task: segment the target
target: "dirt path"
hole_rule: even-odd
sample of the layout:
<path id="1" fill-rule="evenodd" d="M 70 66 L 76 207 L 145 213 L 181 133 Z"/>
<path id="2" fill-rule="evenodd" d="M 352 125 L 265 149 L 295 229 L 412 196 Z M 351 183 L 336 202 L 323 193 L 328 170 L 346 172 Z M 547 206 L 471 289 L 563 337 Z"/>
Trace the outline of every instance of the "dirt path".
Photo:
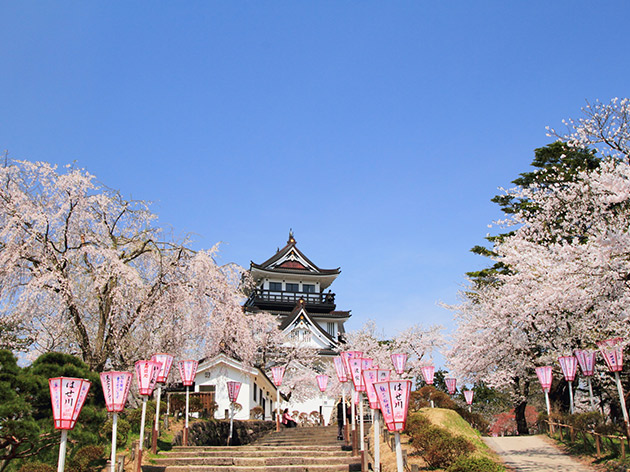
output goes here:
<path id="1" fill-rule="evenodd" d="M 596 470 L 580 463 L 547 442 L 543 436 L 523 436 L 521 437 L 509 437 L 483 438 L 487 445 L 497 452 L 506 465 L 518 472 L 543 472 L 552 471 L 575 472 L 592 472 Z"/>

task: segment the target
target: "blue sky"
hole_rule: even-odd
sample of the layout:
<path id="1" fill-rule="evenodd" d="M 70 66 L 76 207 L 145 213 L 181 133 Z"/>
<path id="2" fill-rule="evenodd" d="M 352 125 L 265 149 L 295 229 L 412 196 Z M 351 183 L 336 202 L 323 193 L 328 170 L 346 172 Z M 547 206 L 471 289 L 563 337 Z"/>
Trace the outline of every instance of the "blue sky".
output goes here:
<path id="1" fill-rule="evenodd" d="M 170 225 L 177 235 L 193 234 L 195 248 L 207 248 L 222 240 L 221 261 L 244 265 L 265 260 L 285 244 L 291 227 L 300 247 L 321 268 L 343 268 L 334 286 L 339 309 L 352 309 L 351 330 L 371 318 L 390 335 L 414 323 L 452 325 L 451 315 L 436 302 L 455 303 L 466 272 L 488 264 L 468 251 L 488 233 L 487 225 L 500 216 L 490 198 L 530 165 L 534 149 L 550 142 L 544 126 L 559 127 L 563 118 L 578 117 L 585 101 L 628 95 L 629 66 L 627 25 L 630 7 L 627 1 L 456 1 L 418 2 L 336 1 L 182 1 L 178 2 L 0 1 L 0 146 L 14 158 L 67 164 L 73 161 L 128 197 L 151 200 L 162 225 Z"/>

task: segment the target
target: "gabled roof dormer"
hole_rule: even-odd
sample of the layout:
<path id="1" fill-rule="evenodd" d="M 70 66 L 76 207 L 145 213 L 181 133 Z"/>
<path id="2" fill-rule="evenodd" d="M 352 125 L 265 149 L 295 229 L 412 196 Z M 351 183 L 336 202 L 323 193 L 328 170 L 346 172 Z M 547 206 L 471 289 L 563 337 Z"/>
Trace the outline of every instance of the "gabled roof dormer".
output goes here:
<path id="1" fill-rule="evenodd" d="M 303 343 L 305 346 L 312 347 L 322 350 L 327 350 L 337 348 L 338 342 L 317 323 L 314 321 L 306 310 L 304 303 L 298 303 L 292 312 L 281 323 L 279 327 L 288 337 L 292 343 Z M 308 340 L 304 335 L 308 333 Z M 297 336 L 297 340 L 291 338 Z"/>

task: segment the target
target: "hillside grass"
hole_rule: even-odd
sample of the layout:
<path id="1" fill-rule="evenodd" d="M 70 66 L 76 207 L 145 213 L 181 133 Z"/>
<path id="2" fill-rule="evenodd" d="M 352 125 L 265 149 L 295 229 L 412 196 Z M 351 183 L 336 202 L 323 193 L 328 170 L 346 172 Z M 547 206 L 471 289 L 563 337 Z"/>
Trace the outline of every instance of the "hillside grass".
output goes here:
<path id="1" fill-rule="evenodd" d="M 410 413 L 410 415 L 420 414 L 426 417 L 434 424 L 444 428 L 453 434 L 463 436 L 474 444 L 476 449 L 472 456 L 481 457 L 486 457 L 496 462 L 501 462 L 497 454 L 488 447 L 482 439 L 480 432 L 470 426 L 458 413 L 453 410 L 440 408 L 421 408 L 418 412 Z"/>
<path id="2" fill-rule="evenodd" d="M 480 433 L 469 425 L 458 413 L 453 410 L 438 408 L 423 408 L 418 411 L 409 413 L 410 417 L 414 415 L 421 415 L 427 418 L 435 425 L 447 429 L 451 434 L 463 436 L 475 445 L 475 450 L 471 455 L 472 457 L 487 458 L 497 463 L 501 463 L 501 461 L 496 453 L 489 448 L 483 441 Z M 405 434 L 401 434 L 401 442 L 403 449 L 407 451 L 409 465 L 414 464 L 418 465 L 420 470 L 431 470 L 435 472 L 443 471 L 443 469 L 430 469 L 419 454 L 415 450 L 409 442 L 409 437 Z M 396 472 L 396 459 L 395 454 L 385 442 L 381 439 L 381 461 L 384 472 Z M 373 436 L 370 434 L 370 442 Z"/>

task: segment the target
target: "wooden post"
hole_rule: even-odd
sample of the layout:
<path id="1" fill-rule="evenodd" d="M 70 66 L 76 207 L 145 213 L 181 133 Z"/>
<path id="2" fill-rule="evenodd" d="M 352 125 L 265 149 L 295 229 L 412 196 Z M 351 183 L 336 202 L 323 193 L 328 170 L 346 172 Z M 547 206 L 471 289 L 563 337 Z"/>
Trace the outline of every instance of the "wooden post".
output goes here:
<path id="1" fill-rule="evenodd" d="M 625 437 L 621 437 L 620 439 L 621 449 L 622 460 L 626 461 L 625 460 L 625 442 L 626 438 Z"/>
<path id="2" fill-rule="evenodd" d="M 575 442 L 575 433 L 573 425 L 572 427 L 571 425 L 569 429 L 570 433 L 570 438 L 571 442 Z"/>
<path id="3" fill-rule="evenodd" d="M 563 436 L 562 425 L 560 424 L 558 424 L 559 433 L 560 437 L 560 440 L 563 441 Z"/>
<path id="4" fill-rule="evenodd" d="M 595 440 L 597 453 L 597 457 L 600 457 L 601 455 L 600 434 L 594 433 Z"/>

